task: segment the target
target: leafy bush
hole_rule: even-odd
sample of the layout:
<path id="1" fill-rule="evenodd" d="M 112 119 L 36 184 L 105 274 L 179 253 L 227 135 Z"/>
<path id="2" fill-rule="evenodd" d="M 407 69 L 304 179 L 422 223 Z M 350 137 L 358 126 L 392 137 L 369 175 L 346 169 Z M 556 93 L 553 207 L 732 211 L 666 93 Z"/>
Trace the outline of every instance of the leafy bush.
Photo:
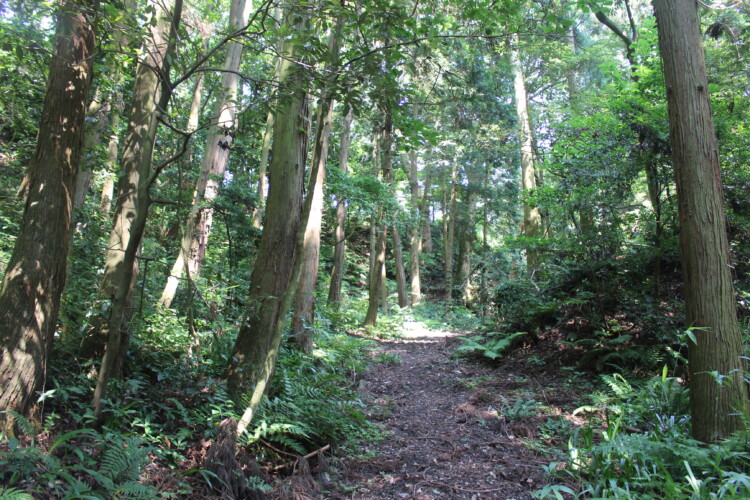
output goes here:
<path id="1" fill-rule="evenodd" d="M 510 329 L 533 331 L 556 317 L 558 311 L 556 303 L 545 300 L 545 293 L 539 289 L 538 285 L 527 279 L 515 279 L 502 282 L 495 290 L 494 299 L 496 306 L 495 318 Z"/>

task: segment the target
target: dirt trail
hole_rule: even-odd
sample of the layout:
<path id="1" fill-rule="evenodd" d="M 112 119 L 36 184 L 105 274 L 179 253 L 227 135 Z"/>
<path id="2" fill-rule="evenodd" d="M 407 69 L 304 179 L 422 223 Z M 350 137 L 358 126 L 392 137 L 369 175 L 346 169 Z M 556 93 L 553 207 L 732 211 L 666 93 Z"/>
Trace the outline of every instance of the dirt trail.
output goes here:
<path id="1" fill-rule="evenodd" d="M 381 343 L 380 362 L 372 364 L 361 382 L 362 399 L 368 406 L 371 419 L 382 423 L 390 435 L 386 440 L 363 451 L 369 457 L 345 461 L 343 482 L 349 490 L 330 497 L 344 499 L 530 499 L 530 492 L 540 487 L 543 480 L 542 466 L 550 460 L 531 451 L 524 441 L 534 436 L 537 423 L 532 416 L 528 422 L 507 419 L 503 412 L 521 394 L 528 394 L 529 378 L 514 375 L 509 367 L 492 367 L 466 359 L 452 359 L 453 350 L 460 342 L 456 333 L 428 330 L 419 321 L 404 324 L 404 338 Z"/>

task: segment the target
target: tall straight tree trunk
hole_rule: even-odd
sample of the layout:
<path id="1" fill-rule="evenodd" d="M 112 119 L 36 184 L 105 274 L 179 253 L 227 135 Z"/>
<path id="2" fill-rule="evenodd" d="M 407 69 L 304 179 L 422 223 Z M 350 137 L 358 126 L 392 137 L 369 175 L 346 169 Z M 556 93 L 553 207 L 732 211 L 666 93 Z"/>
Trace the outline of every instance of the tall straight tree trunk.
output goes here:
<path id="1" fill-rule="evenodd" d="M 186 264 L 190 266 L 190 275 L 192 279 L 198 276 L 204 258 L 213 219 L 213 209 L 210 205 L 216 198 L 221 180 L 225 173 L 233 138 L 232 133 L 236 128 L 236 117 L 238 102 L 239 72 L 243 47 L 242 42 L 228 41 L 226 47 L 222 84 L 212 118 L 212 124 L 209 129 L 201 170 L 197 181 L 190 213 L 185 223 L 179 251 L 159 301 L 161 307 L 169 307 L 175 295 Z M 241 29 L 247 24 L 251 3 L 244 0 L 233 0 L 230 11 L 229 28 L 230 32 L 235 32 Z"/>
<path id="2" fill-rule="evenodd" d="M 421 300 L 421 271 L 420 261 L 423 244 L 422 231 L 423 233 L 423 216 L 420 205 L 421 200 L 419 184 L 418 163 L 418 156 L 416 151 L 412 150 L 409 154 L 408 168 L 408 172 L 411 200 L 412 224 L 409 237 L 410 249 L 410 299 L 412 304 L 418 304 Z"/>
<path id="3" fill-rule="evenodd" d="M 337 201 L 336 214 L 336 228 L 334 234 L 335 242 L 333 264 L 328 299 L 328 304 L 339 304 L 341 301 L 341 293 L 345 262 L 346 244 L 346 235 L 345 231 L 346 221 L 346 200 L 339 197 Z M 348 173 L 348 160 L 351 125 L 353 118 L 353 109 L 349 107 L 344 119 L 343 128 L 340 144 L 339 167 L 342 173 Z"/>
<path id="4" fill-rule="evenodd" d="M 429 254 L 433 253 L 432 228 L 432 221 L 429 210 L 425 212 L 426 220 L 426 224 L 423 225 L 422 232 L 422 253 Z"/>
<path id="5" fill-rule="evenodd" d="M 396 272 L 398 303 L 399 307 L 403 308 L 409 306 L 409 295 L 407 288 L 406 274 L 403 259 L 403 255 L 401 238 L 397 227 L 394 224 L 391 229 L 392 230 L 393 248 L 393 254 Z"/>
<path id="6" fill-rule="evenodd" d="M 370 328 L 376 324 L 378 312 L 378 303 L 382 301 L 384 309 L 387 308 L 387 295 L 385 276 L 385 260 L 387 237 L 387 226 L 383 221 L 378 230 L 377 241 L 374 253 L 374 258 L 369 278 L 368 307 L 363 325 Z M 393 125 L 391 109 L 387 105 L 384 114 L 384 122 L 380 134 L 380 154 L 382 175 L 385 182 L 389 181 L 391 177 L 392 161 L 392 143 Z M 385 291 L 386 297 L 384 301 L 380 295 Z"/>
<path id="7" fill-rule="evenodd" d="M 100 419 L 109 379 L 120 375 L 122 364 L 122 355 L 125 351 L 128 338 L 123 329 L 137 271 L 137 254 L 141 243 L 150 202 L 149 191 L 152 182 L 151 165 L 159 118 L 166 108 L 170 98 L 170 91 L 162 77 L 169 74 L 169 60 L 174 50 L 182 8 L 182 0 L 175 0 L 173 5 L 153 3 L 155 20 L 141 54 L 142 62 L 138 64 L 121 163 L 123 175 L 118 186 L 118 195 L 100 295 L 112 301 L 108 318 L 98 318 L 98 323 L 93 323 L 99 340 L 107 341 L 94 396 L 94 412 L 96 420 Z"/>
<path id="8" fill-rule="evenodd" d="M 314 186 L 314 191 L 310 191 L 307 196 L 311 197 L 311 206 L 308 220 L 306 224 L 302 254 L 297 257 L 303 259 L 302 270 L 297 287 L 292 326 L 292 334 L 298 347 L 305 352 L 312 351 L 313 344 L 312 327 L 314 323 L 314 307 L 319 263 L 320 237 L 322 221 L 324 196 L 323 189 L 326 171 L 326 164 L 333 111 L 333 103 L 329 98 L 324 98 L 319 107 L 312 162 L 318 166 L 314 171 L 317 177 L 310 185 Z"/>
<path id="9" fill-rule="evenodd" d="M 107 140 L 107 153 L 105 162 L 98 174 L 105 178 L 107 201 L 101 199 L 100 203 L 111 204 L 114 183 L 113 174 L 119 151 L 119 120 L 124 108 L 123 95 L 121 88 L 125 78 L 122 62 L 116 60 L 108 69 L 112 73 L 108 77 L 114 90 L 108 95 L 104 93 L 100 93 L 93 98 L 89 107 L 89 114 L 94 123 L 88 130 L 84 138 L 84 160 L 77 176 L 75 211 L 79 210 L 85 202 L 95 167 L 101 165 L 101 157 L 96 150 L 101 146 L 103 141 Z M 112 23 L 112 41 L 121 51 L 125 51 L 130 39 L 129 33 L 128 18 L 135 13 L 135 2 L 131 0 L 125 0 L 122 6 L 125 15 Z M 102 211 L 103 215 L 108 219 L 109 213 L 109 207 L 106 212 Z"/>
<path id="10" fill-rule="evenodd" d="M 694 330 L 696 342 L 689 345 L 688 359 L 693 437 L 704 442 L 715 442 L 742 428 L 748 409 L 747 387 L 744 378 L 743 345 L 737 319 L 724 212 L 719 161 L 710 105 L 696 1 L 655 0 L 654 4 L 665 77 L 674 165 L 679 204 L 681 251 L 687 325 L 700 330 Z"/>
<path id="11" fill-rule="evenodd" d="M 527 195 L 534 191 L 537 187 L 534 157 L 533 137 L 528 109 L 528 101 L 523 70 L 521 66 L 518 35 L 512 35 L 510 47 L 510 58 L 514 76 L 514 87 L 515 103 L 518 120 L 518 127 L 521 158 L 522 190 L 523 194 Z M 529 201 L 524 201 L 524 214 L 522 230 L 525 237 L 534 238 L 541 236 L 542 230 L 540 213 L 536 206 L 531 205 Z M 527 270 L 529 274 L 533 274 L 538 268 L 540 264 L 540 256 L 539 251 L 530 246 L 526 249 Z"/>
<path id="12" fill-rule="evenodd" d="M 83 206 L 86 199 L 93 173 L 93 166 L 99 163 L 99 159 L 97 150 L 101 144 L 103 135 L 107 128 L 112 105 L 101 95 L 96 95 L 89 104 L 88 109 L 88 118 L 92 123 L 87 129 L 84 135 L 83 146 L 84 159 L 76 177 L 73 224 L 75 226 L 76 214 Z"/>
<path id="13" fill-rule="evenodd" d="M 253 227 L 259 229 L 262 225 L 262 221 L 265 210 L 265 205 L 267 186 L 266 177 L 274 125 L 274 114 L 273 110 L 269 110 L 266 121 L 266 126 L 263 137 L 260 164 L 258 170 L 258 184 L 256 192 L 257 198 L 257 205 L 253 214 Z"/>
<path id="14" fill-rule="evenodd" d="M 307 196 L 311 197 L 309 212 L 307 216 L 301 259 L 303 259 L 300 277 L 297 286 L 292 327 L 292 334 L 298 347 L 306 352 L 311 351 L 313 346 L 312 327 L 314 323 L 315 291 L 316 291 L 319 265 L 320 239 L 324 200 L 324 185 L 331 127 L 335 102 L 331 96 L 331 88 L 326 88 L 322 94 L 317 115 L 317 122 L 314 140 L 311 174 L 317 176 L 315 180 L 311 179 L 310 184 L 312 188 Z M 326 66 L 326 73 L 334 75 L 338 67 L 339 40 L 344 21 L 340 16 L 328 40 L 329 60 Z M 331 85 L 335 82 L 331 78 L 327 84 Z"/>
<path id="15" fill-rule="evenodd" d="M 113 94 L 110 112 L 110 133 L 107 144 L 107 158 L 105 166 L 102 170 L 102 174 L 104 178 L 100 198 L 100 215 L 105 220 L 109 220 L 110 216 L 112 202 L 114 197 L 115 177 L 115 171 L 118 159 L 120 147 L 120 134 L 119 132 L 121 117 L 125 109 L 123 91 L 118 88 Z M 124 81 L 124 75 L 118 72 L 118 81 Z"/>
<path id="16" fill-rule="evenodd" d="M 256 189 L 257 201 L 257 205 L 254 210 L 253 215 L 252 224 L 254 228 L 260 229 L 262 225 L 265 208 L 267 192 L 267 172 L 273 134 L 275 117 L 274 113 L 275 101 L 273 101 L 267 113 L 266 124 L 262 140 L 260 163 L 258 169 L 258 184 Z M 274 81 L 279 82 L 282 60 L 283 59 L 277 56 L 274 73 Z M 278 8 L 274 8 L 272 17 L 275 19 L 281 19 L 281 10 Z M 280 40 L 277 44 L 277 49 L 280 53 L 282 49 Z"/>
<path id="17" fill-rule="evenodd" d="M 374 254 L 374 262 L 369 277 L 368 300 L 368 307 L 363 325 L 367 327 L 372 327 L 376 324 L 381 298 L 381 290 L 385 287 L 385 283 L 382 283 L 382 271 L 384 268 L 385 262 L 387 235 L 387 227 L 379 224 L 377 237 Z"/>
<path id="18" fill-rule="evenodd" d="M 378 285 L 380 292 L 380 308 L 383 313 L 388 313 L 389 309 L 388 300 L 389 294 L 387 280 L 387 273 L 386 262 L 387 258 L 386 254 L 387 250 L 387 234 L 388 228 L 384 226 L 383 230 L 383 265 L 380 266 L 380 278 Z"/>
<path id="19" fill-rule="evenodd" d="M 286 40 L 283 47 L 279 86 L 280 95 L 274 125 L 274 134 L 269 168 L 270 182 L 266 217 L 257 257 L 252 273 L 246 314 L 224 373 L 232 399 L 238 400 L 252 388 L 253 393 L 250 406 L 253 411 L 259 403 L 274 370 L 286 313 L 282 306 L 291 282 L 297 249 L 298 228 L 300 224 L 307 145 L 307 126 L 308 118 L 306 93 L 303 87 L 302 68 L 295 62 L 300 54 L 299 39 L 295 36 Z M 296 3 L 292 2 L 286 6 L 285 19 L 292 33 L 299 33 L 305 21 L 305 15 Z"/>
<path id="20" fill-rule="evenodd" d="M 412 228 L 412 233 L 410 237 L 410 294 L 411 304 L 418 304 L 421 300 L 421 254 L 424 252 L 431 253 L 432 249 L 431 231 L 428 204 L 428 199 L 431 186 L 431 179 L 432 169 L 430 163 L 427 163 L 425 169 L 424 188 L 418 201 L 416 208 L 417 219 L 415 220 L 416 226 Z M 417 182 L 417 193 L 419 191 Z"/>
<path id="21" fill-rule="evenodd" d="M 455 234 L 456 216 L 457 179 L 458 169 L 458 153 L 456 153 L 452 166 L 451 175 L 451 183 L 449 199 L 446 204 L 448 212 L 443 214 L 444 220 L 444 273 L 445 287 L 444 292 L 446 301 L 452 298 L 454 268 L 453 263 L 454 239 Z"/>
<path id="22" fill-rule="evenodd" d="M 463 211 L 457 219 L 460 223 L 458 233 L 458 256 L 453 287 L 453 292 L 454 298 L 460 298 L 467 304 L 472 301 L 472 288 L 470 279 L 471 267 L 471 259 L 475 237 L 476 193 L 470 189 L 466 200 L 463 204 Z M 472 182 L 471 176 L 469 176 L 470 182 Z"/>
<path id="23" fill-rule="evenodd" d="M 378 221 L 382 214 L 382 210 L 379 209 L 371 214 L 369 232 L 369 274 L 373 273 L 376 258 L 378 233 Z M 381 143 L 381 135 L 377 125 L 374 128 L 372 138 L 373 158 L 371 172 L 373 178 L 378 178 L 381 166 Z"/>
<path id="24" fill-rule="evenodd" d="M 3 353 L 0 362 L 0 411 L 10 410 L 25 413 L 35 398 L 35 393 L 45 382 L 47 364 L 52 345 L 62 291 L 64 287 L 76 174 L 79 166 L 88 94 L 91 82 L 95 39 L 90 19 L 95 17 L 96 4 L 85 1 L 62 1 L 57 14 L 57 27 L 35 154 L 31 159 L 25 179 L 26 202 L 19 230 L 0 290 L 0 345 Z M 10 417 L 5 417 L 8 424 L 4 430 L 12 433 Z"/>

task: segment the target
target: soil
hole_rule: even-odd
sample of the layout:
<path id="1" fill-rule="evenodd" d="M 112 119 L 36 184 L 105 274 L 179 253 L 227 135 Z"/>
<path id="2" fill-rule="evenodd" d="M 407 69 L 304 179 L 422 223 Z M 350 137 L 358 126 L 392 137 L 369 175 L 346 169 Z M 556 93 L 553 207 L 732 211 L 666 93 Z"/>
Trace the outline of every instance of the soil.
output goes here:
<path id="1" fill-rule="evenodd" d="M 453 353 L 461 341 L 459 332 L 431 331 L 418 322 L 405 324 L 403 338 L 393 341 L 380 341 L 380 348 L 360 384 L 361 398 L 368 408 L 369 418 L 382 424 L 386 437 L 383 441 L 363 448 L 357 458 L 345 459 L 341 467 L 338 491 L 324 495 L 333 499 L 531 499 L 531 492 L 544 486 L 546 480 L 543 467 L 555 460 L 563 438 L 548 431 L 558 428 L 548 422 L 574 418 L 564 408 L 581 395 L 542 386 L 543 372 L 551 367 L 531 366 L 522 352 L 492 365 L 477 359 L 458 358 Z"/>

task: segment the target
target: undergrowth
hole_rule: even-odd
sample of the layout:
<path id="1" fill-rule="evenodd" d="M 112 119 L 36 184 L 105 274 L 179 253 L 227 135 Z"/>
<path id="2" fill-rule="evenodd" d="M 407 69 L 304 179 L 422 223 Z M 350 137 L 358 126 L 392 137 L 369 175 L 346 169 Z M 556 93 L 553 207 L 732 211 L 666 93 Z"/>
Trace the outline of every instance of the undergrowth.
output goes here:
<path id="1" fill-rule="evenodd" d="M 684 498 L 697 499 L 737 499 L 750 497 L 750 454 L 747 446 L 750 434 L 743 432 L 716 444 L 705 444 L 691 438 L 687 388 L 681 380 L 669 376 L 665 366 L 661 376 L 641 382 L 633 382 L 618 374 L 601 376 L 606 390 L 593 394 L 591 404 L 580 407 L 576 412 L 588 416 L 588 423 L 577 430 L 568 443 L 567 462 L 550 464 L 547 471 L 556 482 L 535 492 L 536 498 L 585 498 L 640 499 Z"/>
<path id="2" fill-rule="evenodd" d="M 186 318 L 163 314 L 160 321 L 144 321 L 132 337 L 125 379 L 112 381 L 101 426 L 95 425 L 90 404 L 96 379 L 89 377 L 90 363 L 75 362 L 75 346 L 58 342 L 51 365 L 50 376 L 30 420 L 17 416 L 18 438 L 0 434 L 0 498 L 166 498 L 202 493 L 205 484 L 217 479 L 203 468 L 202 457 L 207 444 L 217 436 L 219 422 L 228 417 L 239 418 L 245 409 L 234 405 L 219 377 L 233 340 L 227 321 L 218 317 L 213 323 L 198 324 L 197 339 L 184 327 Z M 371 341 L 346 334 L 334 317 L 323 310 L 316 323 L 315 348 L 309 355 L 296 350 L 291 342 L 283 344 L 273 383 L 249 430 L 238 439 L 239 449 L 269 467 L 330 444 L 335 450 L 355 449 L 358 442 L 381 440 L 380 431 L 366 420 L 355 389 L 358 375 L 367 362 Z"/>

